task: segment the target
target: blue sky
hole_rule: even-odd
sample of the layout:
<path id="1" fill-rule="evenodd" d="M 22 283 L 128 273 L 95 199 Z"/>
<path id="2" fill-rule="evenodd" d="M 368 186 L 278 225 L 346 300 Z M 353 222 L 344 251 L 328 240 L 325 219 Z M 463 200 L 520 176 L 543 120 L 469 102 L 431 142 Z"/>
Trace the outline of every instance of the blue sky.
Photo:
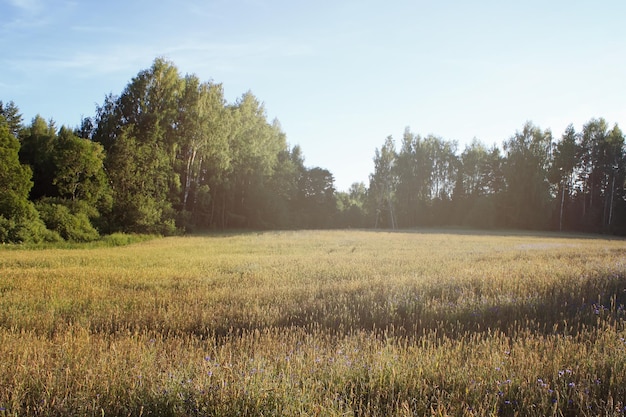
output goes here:
<path id="1" fill-rule="evenodd" d="M 502 144 L 529 120 L 559 137 L 570 122 L 579 130 L 592 117 L 601 117 L 626 129 L 626 1 L 514 1 L 322 0 L 125 0 L 0 0 L 0 100 L 16 102 L 28 122 L 37 114 L 74 128 L 84 116 L 92 116 L 107 93 L 119 94 L 135 74 L 148 67 L 157 56 L 172 60 L 183 74 L 190 73 L 223 84 L 227 101 L 232 102 L 249 90 L 264 103 L 269 119 L 278 118 L 291 145 L 300 144 L 308 166 L 327 167 L 335 176 L 337 189 L 346 190 L 352 182 L 365 181 L 373 170 L 373 152 L 391 134 L 399 144 L 405 126 L 422 135 L 433 134 L 459 143 L 459 151 L 475 137 L 489 146 Z"/>

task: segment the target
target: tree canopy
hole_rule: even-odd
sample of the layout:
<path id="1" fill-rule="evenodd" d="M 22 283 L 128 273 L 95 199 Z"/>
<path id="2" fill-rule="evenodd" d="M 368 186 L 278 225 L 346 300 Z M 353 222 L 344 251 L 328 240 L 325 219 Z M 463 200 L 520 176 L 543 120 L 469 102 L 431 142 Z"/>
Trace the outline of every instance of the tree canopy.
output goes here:
<path id="1" fill-rule="evenodd" d="M 26 126 L 15 102 L 0 103 L 0 242 L 19 242 L 66 239 L 84 242 L 115 231 L 168 234 L 217 229 L 262 229 L 360 227 L 405 228 L 439 226 L 585 231 L 595 233 L 626 234 L 626 159 L 624 134 L 617 125 L 611 126 L 603 119 L 590 119 L 578 133 L 571 124 L 560 137 L 529 122 L 498 146 L 487 147 L 476 138 L 461 150 L 456 142 L 433 135 L 423 137 L 406 128 L 398 149 L 391 135 L 374 152 L 374 169 L 368 184 L 354 183 L 348 191 L 336 191 L 333 173 L 322 167 L 306 167 L 302 148 L 289 144 L 278 120 L 269 121 L 262 101 L 247 91 L 233 103 L 226 102 L 221 83 L 203 82 L 195 75 L 181 75 L 174 63 L 158 57 L 149 69 L 141 70 L 118 95 L 108 94 L 93 116 L 84 118 L 80 126 L 72 129 L 37 116 Z"/>

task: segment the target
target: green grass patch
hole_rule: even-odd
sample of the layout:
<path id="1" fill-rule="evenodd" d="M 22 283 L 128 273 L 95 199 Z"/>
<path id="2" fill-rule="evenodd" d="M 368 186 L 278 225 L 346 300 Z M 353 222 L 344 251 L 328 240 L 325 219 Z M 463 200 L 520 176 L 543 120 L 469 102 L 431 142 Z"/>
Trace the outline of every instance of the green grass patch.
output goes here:
<path id="1" fill-rule="evenodd" d="M 96 240 L 88 242 L 72 242 L 68 241 L 54 242 L 31 243 L 17 244 L 4 244 L 0 245 L 0 250 L 32 250 L 55 249 L 74 249 L 103 248 L 110 247 L 125 246 L 160 238 L 162 236 L 142 234 L 114 233 L 110 235 L 105 235 Z"/>

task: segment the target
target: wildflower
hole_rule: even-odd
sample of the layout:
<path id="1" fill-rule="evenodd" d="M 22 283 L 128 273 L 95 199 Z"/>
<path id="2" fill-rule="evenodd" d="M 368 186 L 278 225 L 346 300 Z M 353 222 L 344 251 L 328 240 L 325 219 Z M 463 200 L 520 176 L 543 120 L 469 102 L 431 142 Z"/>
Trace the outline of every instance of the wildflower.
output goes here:
<path id="1" fill-rule="evenodd" d="M 571 388 L 575 387 L 575 383 L 573 382 L 571 382 L 567 385 Z"/>

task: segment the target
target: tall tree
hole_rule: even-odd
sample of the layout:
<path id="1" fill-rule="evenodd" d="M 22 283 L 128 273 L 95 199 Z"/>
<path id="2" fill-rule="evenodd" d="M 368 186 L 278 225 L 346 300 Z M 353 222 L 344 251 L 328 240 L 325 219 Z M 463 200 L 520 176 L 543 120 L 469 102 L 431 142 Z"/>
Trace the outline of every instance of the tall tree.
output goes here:
<path id="1" fill-rule="evenodd" d="M 28 166 L 20 163 L 18 152 L 21 145 L 11 132 L 10 126 L 3 115 L 0 115 L 0 188 L 3 192 L 0 192 L 0 243 L 18 243 L 31 241 L 52 240 L 53 236 L 46 230 L 33 205 L 28 199 L 30 190 L 33 184 L 31 180 L 32 172 Z"/>
<path id="2" fill-rule="evenodd" d="M 15 137 L 19 137 L 19 133 L 22 128 L 22 123 L 23 119 L 18 107 L 13 101 L 10 101 L 5 104 L 0 100 L 0 116 L 4 116 L 4 121 L 10 133 Z"/>
<path id="3" fill-rule="evenodd" d="M 372 208 L 375 213 L 375 220 L 374 227 L 384 226 L 394 229 L 398 226 L 394 211 L 394 197 L 396 185 L 395 165 L 397 157 L 395 149 L 395 144 L 392 136 L 388 136 L 380 150 L 378 148 L 375 150 L 374 165 L 374 173 L 370 175 L 370 195 Z"/>
<path id="4" fill-rule="evenodd" d="M 334 177 L 328 170 L 318 167 L 306 169 L 300 181 L 300 219 L 302 227 L 311 228 L 329 228 L 334 226 L 334 220 L 337 210 L 334 182 Z"/>
<path id="5" fill-rule="evenodd" d="M 425 145 L 428 150 L 429 158 L 432 162 L 433 169 L 431 174 L 432 182 L 431 197 L 442 200 L 448 200 L 451 198 L 455 183 L 456 177 L 456 172 L 458 163 L 456 155 L 457 146 L 455 142 L 446 141 L 441 138 L 430 135 L 425 139 Z"/>
<path id="6" fill-rule="evenodd" d="M 474 139 L 465 149 L 459 157 L 457 177 L 452 201 L 455 207 L 455 214 L 454 219 L 457 224 L 466 225 L 474 227 L 495 227 L 497 223 L 496 203 L 492 183 L 499 166 L 494 160 L 495 156 L 478 140 Z"/>
<path id="7" fill-rule="evenodd" d="M 81 201 L 95 208 L 108 208 L 111 202 L 108 181 L 103 164 L 105 156 L 103 147 L 99 144 L 76 136 L 68 128 L 62 127 L 54 144 L 53 159 L 55 170 L 52 181 L 56 187 L 59 196 L 74 201 Z"/>
<path id="8" fill-rule="evenodd" d="M 223 200 L 221 227 L 227 227 L 231 225 L 241 227 L 263 227 L 263 218 L 266 214 L 268 194 L 268 184 L 275 171 L 279 153 L 287 149 L 286 137 L 277 121 L 272 124 L 268 123 L 265 108 L 251 92 L 244 94 L 230 110 L 232 119 L 229 138 L 230 164 L 229 170 L 226 176 L 221 195 Z"/>
<path id="9" fill-rule="evenodd" d="M 177 134 L 179 142 L 176 167 L 176 171 L 180 178 L 182 188 L 179 200 L 178 209 L 184 213 L 190 213 L 192 217 L 189 223 L 199 226 L 208 226 L 205 214 L 210 210 L 207 199 L 202 197 L 208 195 L 213 188 L 222 180 L 223 174 L 228 168 L 230 164 L 228 144 L 228 135 L 230 127 L 221 84 L 201 83 L 196 76 L 189 75 L 184 78 L 184 88 L 180 100 L 177 127 Z"/>
<path id="10" fill-rule="evenodd" d="M 52 197 L 58 197 L 58 192 L 57 188 L 53 182 L 56 169 L 54 159 L 54 149 L 57 138 L 56 129 L 53 122 L 46 122 L 41 116 L 37 115 L 28 127 L 22 130 L 20 138 L 21 144 L 19 154 L 21 162 L 30 166 L 33 172 L 33 186 L 30 192 L 30 198 L 33 202 L 45 196 Z"/>
<path id="11" fill-rule="evenodd" d="M 415 135 L 406 127 L 402 141 L 402 145 L 394 166 L 394 172 L 397 178 L 396 195 L 396 200 L 398 207 L 398 221 L 401 226 L 408 227 L 430 224 L 432 200 L 432 188 L 434 177 L 435 162 L 432 147 L 433 137 L 423 138 L 419 135 Z"/>
<path id="12" fill-rule="evenodd" d="M 624 135 L 616 124 L 610 131 L 606 121 L 601 118 L 591 120 L 583 126 L 580 143 L 580 166 L 578 174 L 578 181 L 580 188 L 578 200 L 582 200 L 582 221 L 581 228 L 586 231 L 601 232 L 613 232 L 615 204 L 620 201 L 623 194 L 624 162 Z"/>
<path id="13" fill-rule="evenodd" d="M 297 145 L 290 150 L 289 149 L 279 152 L 275 169 L 268 185 L 268 193 L 273 197 L 268 200 L 268 205 L 267 209 L 268 215 L 267 221 L 272 227 L 279 228 L 286 228 L 303 227 L 305 221 L 304 218 L 301 185 L 304 181 L 307 170 L 304 165 L 304 159 L 301 147 Z"/>
<path id="14" fill-rule="evenodd" d="M 424 176 L 419 176 L 421 163 L 418 159 L 421 141 L 421 137 L 412 133 L 408 127 L 404 131 L 401 147 L 397 155 L 394 167 L 397 178 L 396 192 L 397 212 L 398 224 L 402 227 L 408 227 L 415 226 L 418 222 L 417 218 L 419 214 L 419 200 L 423 196 L 424 180 Z"/>
<path id="15" fill-rule="evenodd" d="M 141 71 L 127 86 L 119 97 L 108 96 L 103 106 L 99 106 L 93 138 L 103 145 L 107 153 L 105 165 L 112 183 L 114 198 L 113 214 L 114 228 L 150 232 L 171 233 L 174 229 L 175 214 L 172 205 L 178 202 L 180 191 L 180 179 L 173 170 L 179 146 L 176 130 L 179 112 L 179 98 L 182 93 L 183 82 L 176 67 L 166 60 L 156 59 L 150 69 Z"/>
<path id="16" fill-rule="evenodd" d="M 575 175 L 578 164 L 577 156 L 580 154 L 579 139 L 579 135 L 575 131 L 574 127 L 570 124 L 566 129 L 559 142 L 554 145 L 553 156 L 553 161 L 550 172 L 550 182 L 557 187 L 557 191 L 556 195 L 558 203 L 558 228 L 561 232 L 564 228 L 564 216 L 567 205 L 571 200 L 574 192 L 573 188 L 575 180 Z"/>
<path id="17" fill-rule="evenodd" d="M 603 231 L 610 233 L 614 231 L 616 205 L 619 201 L 623 202 L 624 192 L 624 186 L 626 170 L 626 156 L 624 150 L 624 146 L 625 138 L 620 128 L 616 124 L 609 132 L 603 145 L 603 155 L 601 168 L 603 172 L 603 182 L 604 188 L 603 192 L 604 202 L 604 207 L 602 220 L 603 224 Z"/>
<path id="18" fill-rule="evenodd" d="M 528 121 L 521 131 L 516 132 L 514 136 L 504 143 L 504 149 L 506 153 L 506 159 L 504 169 L 507 187 L 506 194 L 506 206 L 508 225 L 513 227 L 538 229 L 544 228 L 549 220 L 546 210 L 550 201 L 549 184 L 547 177 L 550 164 L 552 139 L 550 130 L 543 131 Z"/>
<path id="19" fill-rule="evenodd" d="M 101 215 L 108 212 L 111 205 L 111 198 L 108 180 L 103 167 L 104 153 L 102 146 L 87 139 L 78 138 L 71 130 L 63 127 L 56 133 L 53 123 L 46 124 L 41 117 L 36 117 L 29 128 L 22 130 L 22 144 L 20 155 L 23 161 L 32 167 L 34 184 L 30 194 L 31 200 L 35 201 L 41 217 L 49 229 L 56 231 L 65 239 L 83 241 L 97 239 L 99 235 L 94 226 L 94 222 L 104 229 Z"/>
<path id="20" fill-rule="evenodd" d="M 476 138 L 470 144 L 466 146 L 459 159 L 459 169 L 458 182 L 455 186 L 458 194 L 465 196 L 479 197 L 485 195 L 488 191 L 487 177 L 488 173 L 488 162 L 489 154 L 487 148 L 480 142 Z"/>

